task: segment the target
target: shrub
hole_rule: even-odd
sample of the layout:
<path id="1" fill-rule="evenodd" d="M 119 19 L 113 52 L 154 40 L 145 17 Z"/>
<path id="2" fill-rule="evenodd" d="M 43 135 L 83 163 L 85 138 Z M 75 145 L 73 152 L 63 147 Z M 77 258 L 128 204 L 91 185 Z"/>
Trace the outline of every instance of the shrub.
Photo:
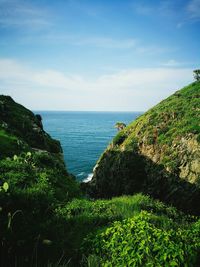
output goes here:
<path id="1" fill-rule="evenodd" d="M 58 163 L 56 159 L 52 160 L 51 155 L 47 153 L 42 155 L 36 153 L 32 154 L 30 152 L 20 155 L 5 159 L 0 161 L 1 179 L 6 190 L 5 182 L 9 184 L 8 195 L 2 189 L 0 192 L 0 205 L 2 209 L 0 213 L 0 226 L 1 230 L 0 237 L 0 252 L 4 257 L 0 263 L 1 266 L 15 265 L 15 256 L 20 260 L 19 266 L 23 266 L 27 260 L 30 263 L 35 246 L 38 250 L 42 261 L 47 256 L 45 251 L 49 251 L 48 259 L 51 259 L 60 253 L 61 254 L 60 246 L 63 235 L 63 231 L 65 225 L 60 218 L 56 217 L 55 212 L 55 207 L 59 204 L 66 203 L 74 197 L 79 195 L 79 190 L 78 185 L 66 172 L 63 165 Z M 47 248 L 43 240 L 49 240 L 52 245 Z M 51 165 L 47 164 L 49 158 Z"/>
<path id="2" fill-rule="evenodd" d="M 169 219 L 165 218 L 165 227 L 163 227 L 161 218 L 145 211 L 132 218 L 120 222 L 116 222 L 110 227 L 100 233 L 94 238 L 87 239 L 87 244 L 90 248 L 94 255 L 101 256 L 101 266 L 114 266 L 118 267 L 125 266 L 181 266 L 189 267 L 194 266 L 198 252 L 200 248 L 200 221 L 194 224 L 190 227 L 187 225 L 181 227 L 175 224 Z"/>
<path id="3" fill-rule="evenodd" d="M 126 139 L 127 135 L 125 132 L 121 131 L 114 137 L 113 141 L 113 145 L 121 145 L 124 141 Z"/>
<path id="4" fill-rule="evenodd" d="M 196 81 L 200 81 L 200 69 L 195 70 L 193 71 L 194 73 L 194 77 Z"/>

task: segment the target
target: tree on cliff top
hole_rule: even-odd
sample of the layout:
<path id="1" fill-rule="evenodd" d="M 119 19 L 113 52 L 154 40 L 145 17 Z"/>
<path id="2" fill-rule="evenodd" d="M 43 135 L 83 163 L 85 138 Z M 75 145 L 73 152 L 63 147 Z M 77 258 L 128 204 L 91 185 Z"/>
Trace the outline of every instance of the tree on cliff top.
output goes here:
<path id="1" fill-rule="evenodd" d="M 119 131 L 124 129 L 126 126 L 126 124 L 122 122 L 117 122 L 115 125 L 115 129 L 116 127 Z"/>
<path id="2" fill-rule="evenodd" d="M 195 80 L 198 81 L 200 81 L 200 69 L 195 70 L 193 71 Z"/>

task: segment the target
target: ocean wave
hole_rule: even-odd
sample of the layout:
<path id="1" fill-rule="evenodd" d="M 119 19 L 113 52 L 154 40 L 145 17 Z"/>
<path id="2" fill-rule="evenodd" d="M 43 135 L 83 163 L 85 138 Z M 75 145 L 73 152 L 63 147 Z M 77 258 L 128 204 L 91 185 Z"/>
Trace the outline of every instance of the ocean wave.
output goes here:
<path id="1" fill-rule="evenodd" d="M 93 176 L 93 173 L 89 173 L 91 174 L 88 174 L 87 178 L 86 178 L 82 181 L 85 182 L 85 183 L 91 181 Z"/>
<path id="2" fill-rule="evenodd" d="M 77 177 L 82 176 L 86 173 L 84 172 L 80 172 L 82 173 L 77 174 Z"/>

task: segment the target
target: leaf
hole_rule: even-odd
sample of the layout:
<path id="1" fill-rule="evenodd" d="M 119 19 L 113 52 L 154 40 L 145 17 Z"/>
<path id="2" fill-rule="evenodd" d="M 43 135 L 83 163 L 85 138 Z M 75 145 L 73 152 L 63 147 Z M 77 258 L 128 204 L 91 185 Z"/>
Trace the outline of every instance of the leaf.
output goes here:
<path id="1" fill-rule="evenodd" d="M 175 261 L 171 261 L 170 264 L 170 266 L 178 266 L 178 263 Z"/>
<path id="2" fill-rule="evenodd" d="M 9 188 L 9 186 L 7 182 L 4 182 L 3 187 L 4 191 L 7 192 Z"/>
<path id="3" fill-rule="evenodd" d="M 52 244 L 52 241 L 48 239 L 45 239 L 41 242 L 45 245 L 49 245 L 48 246 Z"/>

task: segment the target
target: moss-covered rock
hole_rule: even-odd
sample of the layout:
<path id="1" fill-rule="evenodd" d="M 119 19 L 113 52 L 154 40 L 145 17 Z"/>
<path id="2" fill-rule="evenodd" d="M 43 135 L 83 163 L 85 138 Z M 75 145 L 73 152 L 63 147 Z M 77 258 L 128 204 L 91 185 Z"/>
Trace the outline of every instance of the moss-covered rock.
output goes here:
<path id="1" fill-rule="evenodd" d="M 104 197 L 110 197 L 116 195 L 127 194 L 132 194 L 136 192 L 144 192 L 150 194 L 155 197 L 171 202 L 181 208 L 189 210 L 193 210 L 200 213 L 200 209 L 197 204 L 200 199 L 199 187 L 200 183 L 200 87 L 200 83 L 196 82 L 180 90 L 148 111 L 133 122 L 120 132 L 117 135 L 99 160 L 94 170 L 93 178 L 89 185 L 89 191 L 93 196 Z"/>

